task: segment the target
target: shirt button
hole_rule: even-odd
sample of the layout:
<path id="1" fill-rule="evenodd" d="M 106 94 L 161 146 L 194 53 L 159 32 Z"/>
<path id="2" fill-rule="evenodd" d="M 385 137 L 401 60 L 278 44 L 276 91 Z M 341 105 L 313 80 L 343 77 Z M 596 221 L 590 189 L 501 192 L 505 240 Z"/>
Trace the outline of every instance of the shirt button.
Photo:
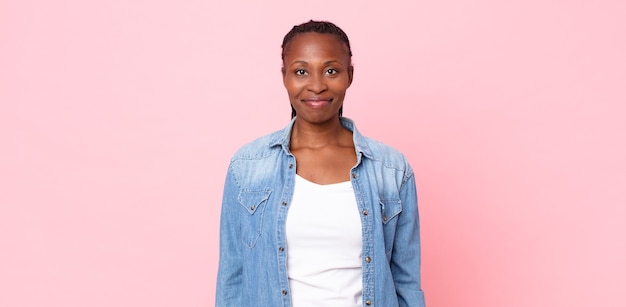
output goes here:
<path id="1" fill-rule="evenodd" d="M 279 247 L 279 251 L 282 252 L 284 251 L 284 247 L 280 246 L 282 247 Z"/>
<path id="2" fill-rule="evenodd" d="M 289 169 L 293 168 L 293 164 L 289 164 Z"/>
<path id="3" fill-rule="evenodd" d="M 287 204 L 284 200 L 282 203 L 283 206 L 286 206 Z"/>
<path id="4" fill-rule="evenodd" d="M 365 302 L 367 306 L 370 306 L 372 304 L 370 300 L 368 300 Z"/>
<path id="5" fill-rule="evenodd" d="M 366 210 L 364 210 L 363 213 L 363 215 L 367 216 L 368 215 L 368 211 Z"/>
<path id="6" fill-rule="evenodd" d="M 385 216 L 383 216 L 383 221 L 387 221 L 387 217 Z"/>
<path id="7" fill-rule="evenodd" d="M 282 290 L 282 294 L 285 295 L 287 295 L 287 290 Z"/>
<path id="8" fill-rule="evenodd" d="M 371 262 L 371 258 L 370 257 L 366 257 L 365 260 L 368 264 L 369 263 Z"/>
<path id="9" fill-rule="evenodd" d="M 356 178 L 355 179 L 357 178 L 357 174 L 356 173 L 352 173 L 352 178 Z"/>
<path id="10" fill-rule="evenodd" d="M 254 204 L 253 206 L 250 207 L 250 210 L 254 210 L 255 208 Z"/>

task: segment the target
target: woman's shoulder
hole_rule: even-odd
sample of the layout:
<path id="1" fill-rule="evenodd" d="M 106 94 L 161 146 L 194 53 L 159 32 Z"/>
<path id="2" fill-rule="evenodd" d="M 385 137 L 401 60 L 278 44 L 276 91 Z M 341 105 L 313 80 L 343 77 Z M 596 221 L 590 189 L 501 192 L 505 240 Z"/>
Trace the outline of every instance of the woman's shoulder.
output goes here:
<path id="1" fill-rule="evenodd" d="M 268 156 L 275 153 L 276 149 L 280 149 L 281 145 L 280 137 L 284 130 L 279 130 L 274 132 L 264 135 L 253 140 L 240 147 L 232 156 L 231 161 L 239 160 L 256 159 L 260 159 Z"/>
<path id="2" fill-rule="evenodd" d="M 361 135 L 361 143 L 363 144 L 361 150 L 364 155 L 371 160 L 378 161 L 387 167 L 411 172 L 411 167 L 405 155 L 400 151 L 392 146 L 375 139 Z"/>

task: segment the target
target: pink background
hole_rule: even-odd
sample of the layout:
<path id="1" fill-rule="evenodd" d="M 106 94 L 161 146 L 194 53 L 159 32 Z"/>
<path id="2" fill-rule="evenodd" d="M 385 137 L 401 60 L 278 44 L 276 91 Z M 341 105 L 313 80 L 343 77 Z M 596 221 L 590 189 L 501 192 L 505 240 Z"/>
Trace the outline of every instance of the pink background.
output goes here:
<path id="1" fill-rule="evenodd" d="M 312 18 L 333 20 L 349 34 L 354 51 L 355 79 L 346 99 L 344 114 L 356 120 L 362 132 L 404 151 L 416 171 L 422 221 L 423 253 L 423 284 L 429 306 L 499 307 L 546 306 L 626 306 L 626 28 L 626 1 L 464 0 L 363 2 L 359 1 L 158 1 L 0 0 L 0 307 L 213 306 L 217 260 L 218 220 L 223 179 L 230 154 L 249 140 L 285 126 L 291 113 L 280 75 L 280 42 L 291 26 Z"/>

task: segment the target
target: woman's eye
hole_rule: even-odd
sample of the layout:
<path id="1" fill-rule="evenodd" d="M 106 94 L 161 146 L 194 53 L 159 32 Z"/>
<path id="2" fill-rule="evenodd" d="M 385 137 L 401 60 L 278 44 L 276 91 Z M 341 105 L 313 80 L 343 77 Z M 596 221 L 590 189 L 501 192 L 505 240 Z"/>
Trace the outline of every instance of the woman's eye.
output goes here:
<path id="1" fill-rule="evenodd" d="M 301 76 L 301 75 L 305 75 L 306 73 L 306 71 L 302 69 L 299 69 L 295 71 L 295 74 Z"/>
<path id="2" fill-rule="evenodd" d="M 326 74 L 333 75 L 337 73 L 338 71 L 336 69 L 330 68 L 332 69 L 327 69 L 326 72 Z"/>

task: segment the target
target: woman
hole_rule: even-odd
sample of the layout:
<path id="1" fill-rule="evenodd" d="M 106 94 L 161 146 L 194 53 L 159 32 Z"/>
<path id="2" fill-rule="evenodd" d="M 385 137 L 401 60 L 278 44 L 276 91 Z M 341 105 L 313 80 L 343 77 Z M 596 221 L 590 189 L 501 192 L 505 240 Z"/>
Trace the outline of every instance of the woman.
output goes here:
<path id="1" fill-rule="evenodd" d="M 303 307 L 341 306 L 425 306 L 420 284 L 420 246 L 416 191 L 413 171 L 402 154 L 387 146 L 359 134 L 353 122 L 342 116 L 343 98 L 353 79 L 352 55 L 348 38 L 342 30 L 330 22 L 311 21 L 294 27 L 285 37 L 282 44 L 283 80 L 292 108 L 292 120 L 286 128 L 256 140 L 240 149 L 231 160 L 226 179 L 222 205 L 220 239 L 220 258 L 217 283 L 216 307 L 260 306 L 264 307 L 285 306 Z"/>

